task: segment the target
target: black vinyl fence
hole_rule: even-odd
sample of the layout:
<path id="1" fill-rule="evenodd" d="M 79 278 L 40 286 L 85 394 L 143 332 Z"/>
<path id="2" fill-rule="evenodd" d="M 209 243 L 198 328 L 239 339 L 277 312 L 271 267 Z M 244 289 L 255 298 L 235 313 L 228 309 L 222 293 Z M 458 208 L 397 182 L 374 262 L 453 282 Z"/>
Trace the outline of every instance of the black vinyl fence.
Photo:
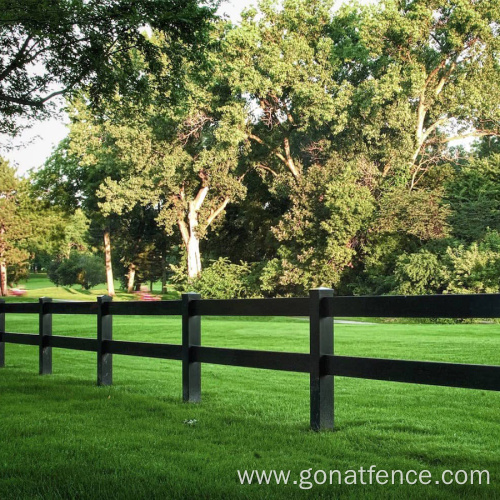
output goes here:
<path id="1" fill-rule="evenodd" d="M 97 352 L 97 384 L 112 385 L 112 355 L 116 354 L 178 360 L 182 362 L 183 400 L 190 402 L 199 402 L 201 398 L 201 364 L 205 363 L 310 373 L 310 425 L 313 430 L 332 429 L 334 425 L 334 376 L 500 391 L 500 366 L 495 366 L 340 356 L 334 354 L 334 317 L 471 318 L 500 318 L 500 294 L 418 296 L 334 297 L 332 289 L 311 289 L 309 298 L 204 300 L 196 293 L 183 294 L 181 300 L 153 302 L 113 302 L 109 296 L 98 297 L 97 302 L 54 302 L 49 298 L 41 298 L 38 303 L 0 303 L 0 367 L 5 367 L 5 342 L 39 346 L 39 374 L 52 374 L 52 347 Z M 310 320 L 310 353 L 296 353 L 205 347 L 201 345 L 201 316 L 308 316 Z M 117 315 L 180 315 L 182 319 L 182 345 L 119 341 L 112 339 L 112 317 Z M 97 339 L 52 335 L 52 318 L 53 314 L 91 314 L 97 316 Z M 39 314 L 39 334 L 5 332 L 5 316 L 9 313 Z"/>

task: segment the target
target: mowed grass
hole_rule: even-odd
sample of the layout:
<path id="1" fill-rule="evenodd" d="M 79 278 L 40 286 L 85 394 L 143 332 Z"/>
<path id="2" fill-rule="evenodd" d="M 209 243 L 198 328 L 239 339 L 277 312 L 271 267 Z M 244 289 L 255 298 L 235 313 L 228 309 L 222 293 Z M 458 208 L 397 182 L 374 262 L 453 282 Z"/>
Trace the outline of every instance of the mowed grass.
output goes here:
<path id="1" fill-rule="evenodd" d="M 209 365 L 202 365 L 202 404 L 182 404 L 180 362 L 121 356 L 114 356 L 114 386 L 96 387 L 96 354 L 53 349 L 53 376 L 38 377 L 38 355 L 35 347 L 6 345 L 6 368 L 0 371 L 0 498 L 305 498 L 500 498 L 500 393 L 339 378 L 335 382 L 336 432 L 314 433 L 308 429 L 309 410 L 308 375 L 301 374 Z M 500 364 L 500 325 L 406 325 L 402 324 L 348 325 L 335 325 L 335 348 L 336 354 L 488 364 Z M 203 318 L 203 345 L 303 352 L 308 352 L 308 322 L 300 319 L 257 319 Z M 366 469 L 373 464 L 379 469 L 430 470 L 434 478 L 430 485 L 360 485 L 316 485 L 310 490 L 299 489 L 301 469 Z M 114 317 L 114 339 L 180 343 L 180 318 L 133 317 Z M 236 471 L 248 470 L 290 469 L 290 485 L 241 485 Z M 95 316 L 54 316 L 54 333 L 95 337 Z M 443 470 L 490 470 L 490 485 L 436 485 Z M 37 316 L 7 315 L 7 331 L 37 332 Z"/>
<path id="2" fill-rule="evenodd" d="M 27 292 L 22 296 L 9 296 L 4 299 L 9 302 L 31 302 L 36 300 L 40 297 L 49 297 L 56 300 L 62 300 L 95 301 L 98 296 L 107 294 L 107 288 L 105 283 L 99 285 L 89 290 L 85 290 L 79 285 L 74 285 L 70 287 L 64 286 L 56 287 L 47 277 L 47 273 L 31 273 L 28 279 L 20 281 L 18 286 L 24 288 Z M 116 294 L 113 300 L 118 301 L 124 301 L 137 300 L 137 295 L 134 293 L 128 293 L 121 289 L 121 285 L 119 281 L 115 279 L 114 284 Z M 165 300 L 177 299 L 181 296 L 170 284 L 167 288 L 167 293 L 161 297 Z M 161 282 L 156 282 L 153 287 L 153 294 L 161 295 Z"/>

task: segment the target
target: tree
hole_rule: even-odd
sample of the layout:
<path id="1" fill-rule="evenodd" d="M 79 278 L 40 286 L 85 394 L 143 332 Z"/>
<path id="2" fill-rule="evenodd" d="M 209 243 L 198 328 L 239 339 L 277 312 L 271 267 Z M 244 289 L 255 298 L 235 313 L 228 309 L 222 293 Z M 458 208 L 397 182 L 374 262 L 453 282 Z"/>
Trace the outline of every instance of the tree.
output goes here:
<path id="1" fill-rule="evenodd" d="M 177 233 L 186 255 L 187 274 L 192 280 L 200 275 L 202 267 L 200 243 L 221 219 L 228 204 L 243 197 L 245 190 L 242 183 L 245 171 L 239 160 L 244 146 L 244 102 L 240 99 L 235 99 L 225 82 L 221 61 L 223 56 L 216 47 L 208 46 L 206 56 L 208 67 L 199 67 L 185 60 L 183 81 L 179 84 L 187 90 L 184 100 L 175 106 L 165 106 L 162 98 L 151 93 L 149 108 L 128 109 L 124 114 L 120 98 L 109 102 L 107 116 L 113 118 L 107 122 L 93 121 L 94 137 L 107 137 L 88 157 L 103 155 L 111 162 L 119 162 L 124 174 L 119 181 L 109 177 L 98 192 L 106 201 L 100 205 L 104 213 L 123 215 L 138 204 L 158 210 L 157 222 L 165 229 L 166 236 Z M 157 43 L 166 43 L 161 37 Z"/>
<path id="2" fill-rule="evenodd" d="M 468 245 L 454 240 L 450 241 L 447 246 L 435 247 L 429 245 L 415 253 L 403 254 L 398 258 L 394 275 L 393 287 L 390 292 L 408 294 L 449 293 L 498 293 L 500 289 L 500 234 L 496 231 L 487 231 L 483 237 Z"/>
<path id="3" fill-rule="evenodd" d="M 391 266 L 395 265 L 398 254 L 434 239 L 447 237 L 449 211 L 443 199 L 447 160 L 452 159 L 448 145 L 459 138 L 497 135 L 499 128 L 499 44 L 496 21 L 500 10 L 496 2 L 390 1 L 371 7 L 347 6 L 332 16 L 329 2 L 288 0 L 280 4 L 270 1 L 259 2 L 259 10 L 251 9 L 244 14 L 242 25 L 226 33 L 225 42 L 228 81 L 234 92 L 249 101 L 247 137 L 251 147 L 247 160 L 267 176 L 271 191 L 284 194 L 291 200 L 281 222 L 274 230 L 281 243 L 278 260 L 270 263 L 264 275 L 269 287 L 273 276 L 303 290 L 313 277 L 337 283 L 343 274 L 352 278 L 351 266 L 359 265 L 381 240 L 381 233 L 392 239 Z M 328 207 L 314 200 L 317 195 L 327 200 L 328 184 L 336 181 L 329 170 L 332 156 L 348 165 L 356 158 L 359 184 L 368 187 L 375 207 L 345 243 L 353 251 L 350 259 L 339 259 L 342 253 L 318 243 L 323 228 L 340 235 L 345 233 L 344 221 L 339 218 L 328 220 Z M 352 195 L 348 182 L 337 191 L 339 199 Z M 313 229 L 303 234 L 309 223 Z"/>
<path id="4" fill-rule="evenodd" d="M 43 168 L 33 174 L 32 179 L 32 190 L 35 195 L 40 197 L 51 207 L 58 207 L 71 216 L 79 207 L 90 221 L 90 230 L 95 236 L 94 241 L 99 241 L 98 246 L 103 245 L 106 265 L 106 275 L 109 295 L 114 296 L 114 284 L 112 269 L 110 235 L 112 228 L 119 223 L 111 217 L 104 217 L 99 210 L 98 204 L 99 200 L 96 192 L 106 176 L 111 175 L 119 176 L 119 172 L 114 172 L 113 164 L 97 164 L 88 168 L 79 161 L 78 151 L 72 151 L 70 147 L 70 140 L 72 136 L 72 129 L 69 136 L 62 141 L 47 160 Z M 83 128 L 87 127 L 83 122 Z"/>
<path id="5" fill-rule="evenodd" d="M 259 2 L 259 10 L 253 8 L 243 12 L 241 25 L 227 32 L 223 39 L 224 59 L 224 73 L 227 77 L 229 88 L 246 103 L 247 121 L 246 137 L 250 144 L 249 160 L 253 167 L 272 177 L 277 182 L 291 183 L 298 180 L 310 164 L 323 163 L 328 158 L 332 136 L 343 130 L 347 123 L 352 87 L 348 81 L 338 81 L 339 61 L 334 52 L 334 41 L 330 33 L 332 1 L 286 0 L 281 5 L 274 1 L 267 0 Z"/>
<path id="6" fill-rule="evenodd" d="M 204 298 L 223 299 L 231 299 L 252 297 L 256 292 L 254 283 L 252 282 L 251 269 L 248 264 L 241 262 L 238 264 L 231 263 L 228 258 L 219 258 L 204 269 L 203 273 L 198 279 L 194 280 L 189 283 L 189 291 L 193 290 L 199 292 Z M 185 277 L 181 272 L 178 288 L 182 288 L 186 283 Z"/>
<path id="7" fill-rule="evenodd" d="M 484 237 L 468 246 L 462 245 L 448 248 L 445 261 L 450 269 L 446 292 L 451 293 L 500 293 L 500 234 L 496 231 L 488 231 Z"/>
<path id="8" fill-rule="evenodd" d="M 355 186 L 351 194 L 371 197 L 355 179 L 368 164 L 363 157 L 357 167 L 348 163 L 352 158 L 338 153 L 336 138 L 347 126 L 354 85 L 343 76 L 341 61 L 337 55 L 336 41 L 332 35 L 332 1 L 286 0 L 281 4 L 271 1 L 260 1 L 257 8 L 244 12 L 242 25 L 228 31 L 223 40 L 225 72 L 230 89 L 246 103 L 246 127 L 247 153 L 243 161 L 262 176 L 274 198 L 262 197 L 268 214 L 280 210 L 282 220 L 274 225 L 273 231 L 279 246 L 276 256 L 264 270 L 263 287 L 270 293 L 304 293 L 304 289 L 319 283 L 332 285 L 337 282 L 345 266 L 350 264 L 355 247 L 349 247 L 356 239 L 356 233 L 362 228 L 355 222 L 350 233 L 346 226 L 350 214 L 339 215 L 342 195 L 340 184 L 348 178 Z M 363 199 L 360 209 L 362 221 L 368 213 Z"/>
<path id="9" fill-rule="evenodd" d="M 125 289 L 130 293 L 138 289 L 141 283 L 153 283 L 161 279 L 162 285 L 162 293 L 166 293 L 167 269 L 171 256 L 169 258 L 169 250 L 175 243 L 172 238 L 167 237 L 157 222 L 158 210 L 151 206 L 143 206 L 138 204 L 122 214 L 119 219 L 120 224 L 115 230 L 113 234 L 114 243 L 118 251 L 119 258 L 115 258 L 113 268 L 117 270 Z"/>
<path id="10" fill-rule="evenodd" d="M 441 255 L 432 252 L 426 249 L 422 249 L 417 252 L 410 254 L 403 253 L 398 257 L 394 273 L 393 291 L 398 294 L 411 295 L 418 295 L 442 293 L 445 288 L 446 280 L 449 275 Z"/>
<path id="11" fill-rule="evenodd" d="M 483 158 L 471 158 L 462 165 L 457 166 L 447 185 L 446 198 L 451 210 L 450 221 L 453 236 L 462 241 L 468 243 L 482 239 L 486 234 L 488 230 L 495 230 L 500 232 L 500 186 L 498 180 L 500 176 L 500 152 Z"/>
<path id="12" fill-rule="evenodd" d="M 90 95 L 76 101 L 66 158 L 62 155 L 59 161 L 71 175 L 61 181 L 47 170 L 53 195 L 64 199 L 69 191 L 98 221 L 114 224 L 114 238 L 123 250 L 123 262 L 130 276 L 139 265 L 155 274 L 161 243 L 155 230 L 156 223 L 184 249 L 188 277 L 193 281 L 200 276 L 203 258 L 229 257 L 235 266 L 240 259 L 238 246 L 246 243 L 244 261 L 262 261 L 262 286 L 268 294 L 301 294 L 311 286 L 334 285 L 342 291 L 387 293 L 412 288 L 445 291 L 445 285 L 431 281 L 448 248 L 469 247 L 491 227 L 495 228 L 496 204 L 494 153 L 498 153 L 499 109 L 499 70 L 498 3 L 490 0 L 391 0 L 369 7 L 347 6 L 334 13 L 329 0 L 262 0 L 257 9 L 246 10 L 240 27 L 221 22 L 215 25 L 201 66 L 184 57 L 176 84 L 184 93 L 172 100 L 173 87 L 167 90 L 161 84 L 171 73 L 171 61 L 165 57 L 152 73 L 142 52 L 131 50 L 130 65 L 117 58 L 115 68 L 144 85 L 142 93 L 117 91 L 104 97 L 97 112 Z M 468 160 L 464 149 L 450 147 L 455 138 L 488 137 L 477 154 L 482 160 Z M 170 38 L 155 30 L 149 40 L 163 54 Z M 468 234 L 467 214 L 476 216 L 476 234 Z M 148 216 L 156 221 L 149 230 Z"/>
<path id="13" fill-rule="evenodd" d="M 31 225 L 25 211 L 23 214 L 21 203 L 22 203 L 20 190 L 22 189 L 21 182 L 15 175 L 15 169 L 9 166 L 8 162 L 0 158 L 0 295 L 3 296 L 7 295 L 8 282 L 8 270 L 16 271 L 17 273 L 21 270 L 26 267 L 29 257 L 29 253 L 22 248 L 22 243 L 31 235 Z M 14 280 L 18 280 L 13 275 Z"/>
<path id="14" fill-rule="evenodd" d="M 106 261 L 108 293 L 113 295 L 113 267 L 116 266 L 120 273 L 127 274 L 126 289 L 133 292 L 135 281 L 161 279 L 165 290 L 166 283 L 167 239 L 155 220 L 158 215 L 158 207 L 152 205 L 144 206 L 135 202 L 127 206 L 123 214 L 104 213 L 100 206 L 105 200 L 98 190 L 107 178 L 121 184 L 132 167 L 127 163 L 126 156 L 120 157 L 119 151 L 122 146 L 137 159 L 141 152 L 136 141 L 131 140 L 134 133 L 131 128 L 111 121 L 104 122 L 94 115 L 84 100 L 76 100 L 72 109 L 69 135 L 59 145 L 42 169 L 33 175 L 33 191 L 52 205 L 58 206 L 70 214 L 78 207 L 89 220 L 89 243 L 103 249 Z M 113 258 L 110 246 L 111 238 L 119 251 L 119 258 Z M 133 104 L 129 103 L 128 107 L 132 110 Z"/>
<path id="15" fill-rule="evenodd" d="M 471 137 L 499 136 L 500 132 L 500 78 L 498 23 L 500 7 L 497 1 L 485 0 L 476 1 L 456 0 L 445 1 L 427 0 L 388 0 L 374 7 L 358 18 L 358 36 L 369 55 L 363 62 L 368 70 L 366 76 L 357 87 L 353 101 L 356 105 L 352 112 L 351 129 L 357 130 L 372 160 L 377 162 L 384 177 L 388 177 L 391 183 L 396 177 L 410 189 L 415 189 L 425 183 L 426 174 L 441 164 L 449 155 L 448 145 L 454 141 Z"/>
<path id="16" fill-rule="evenodd" d="M 316 165 L 310 167 L 291 191 L 291 205 L 274 231 L 277 238 L 281 245 L 278 251 L 278 259 L 272 260 L 263 271 L 263 289 L 272 293 L 295 295 L 303 295 L 312 287 L 324 286 L 337 287 L 346 268 L 352 267 L 359 244 L 360 233 L 371 219 L 375 204 L 375 200 L 370 185 L 366 183 L 368 177 L 366 170 L 371 165 L 358 162 L 347 163 L 338 158 L 331 158 L 324 166 Z"/>
<path id="17" fill-rule="evenodd" d="M 209 114 L 201 115 L 192 108 L 179 124 L 178 132 L 165 139 L 157 140 L 153 127 L 142 124 L 140 128 L 115 128 L 114 133 L 127 134 L 127 141 L 121 140 L 117 134 L 113 138 L 120 157 L 128 162 L 131 168 L 128 176 L 119 181 L 108 178 L 101 188 L 100 193 L 106 200 L 101 206 L 104 213 L 122 215 L 137 204 L 158 207 L 158 222 L 165 228 L 167 236 L 177 229 L 187 255 L 187 273 L 190 278 L 197 278 L 201 272 L 200 240 L 206 236 L 208 230 L 219 220 L 230 200 L 235 201 L 245 193 L 238 170 L 238 136 L 230 133 L 232 116 L 219 109 Z M 193 120 L 200 120 L 202 124 L 194 124 Z M 199 127 L 199 131 L 192 130 Z"/>
<path id="18" fill-rule="evenodd" d="M 105 270 L 102 259 L 94 255 L 73 251 L 66 257 L 57 259 L 51 262 L 48 268 L 48 276 L 51 281 L 58 286 L 71 286 L 77 283 L 81 285 L 84 290 L 88 290 L 105 281 L 106 277 Z"/>
<path id="19" fill-rule="evenodd" d="M 68 96 L 78 90 L 89 89 L 92 102 L 96 104 L 105 96 L 116 91 L 115 87 L 119 85 L 121 93 L 140 92 L 145 83 L 145 79 L 132 80 L 126 69 L 133 61 L 133 54 L 129 49 L 133 48 L 143 54 L 153 70 L 163 56 L 143 33 L 146 25 L 166 32 L 171 43 L 164 46 L 174 64 L 177 59 L 173 55 L 180 48 L 179 41 L 190 49 L 187 53 L 194 53 L 193 48 L 205 39 L 208 22 L 213 13 L 213 8 L 206 1 L 204 7 L 198 5 L 197 0 L 136 0 L 129 2 L 118 0 L 28 0 L 21 2 L 10 0 L 0 0 L 0 43 L 2 55 L 0 63 L 0 113 L 2 117 L 0 132 L 15 135 L 21 127 L 36 118 L 42 118 L 50 112 L 53 98 L 59 95 Z"/>

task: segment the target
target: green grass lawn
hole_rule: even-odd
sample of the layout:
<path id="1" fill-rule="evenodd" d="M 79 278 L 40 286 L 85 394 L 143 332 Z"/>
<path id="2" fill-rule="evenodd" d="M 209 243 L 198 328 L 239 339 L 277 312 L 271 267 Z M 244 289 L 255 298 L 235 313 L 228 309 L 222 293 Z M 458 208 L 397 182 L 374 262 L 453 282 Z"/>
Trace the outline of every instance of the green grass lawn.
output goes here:
<path id="1" fill-rule="evenodd" d="M 336 432 L 314 433 L 308 429 L 308 375 L 211 365 L 202 365 L 202 404 L 181 403 L 181 371 L 180 362 L 121 356 L 114 356 L 114 386 L 96 387 L 96 354 L 53 349 L 53 376 L 38 377 L 38 349 L 28 346 L 6 345 L 6 368 L 0 371 L 0 498 L 328 498 L 500 498 L 500 394 L 492 392 L 335 378 Z M 420 325 L 416 324 L 335 325 L 336 354 L 473 363 L 500 364 L 500 327 L 496 325 Z M 203 345 L 304 352 L 308 350 L 308 322 L 297 319 L 254 320 L 203 318 Z M 429 470 L 437 479 L 444 470 L 489 469 L 491 485 L 413 485 L 323 485 L 305 491 L 293 484 L 302 469 L 342 470 L 368 468 L 373 464 L 379 469 Z M 134 317 L 114 317 L 115 339 L 180 343 L 180 318 Z M 289 485 L 240 485 L 236 470 L 290 469 L 291 473 Z M 54 334 L 95 336 L 95 317 L 54 316 Z M 7 315 L 7 331 L 37 332 L 37 316 Z"/>
<path id="2" fill-rule="evenodd" d="M 10 296 L 6 297 L 7 301 L 18 301 L 28 302 L 36 300 L 40 297 L 49 297 L 59 300 L 78 300 L 83 301 L 96 300 L 97 296 L 107 294 L 107 288 L 105 283 L 98 285 L 90 290 L 85 290 L 79 285 L 75 285 L 71 287 L 56 287 L 47 277 L 46 273 L 31 273 L 29 279 L 20 281 L 18 285 L 26 290 L 26 294 L 21 297 Z M 119 281 L 115 280 L 114 284 L 116 293 L 114 300 L 122 301 L 137 300 L 137 295 L 124 292 Z M 166 300 L 179 298 L 179 294 L 173 287 L 169 285 L 167 294 L 161 297 Z M 153 289 L 154 293 L 159 295 L 161 292 L 161 283 L 154 283 Z"/>

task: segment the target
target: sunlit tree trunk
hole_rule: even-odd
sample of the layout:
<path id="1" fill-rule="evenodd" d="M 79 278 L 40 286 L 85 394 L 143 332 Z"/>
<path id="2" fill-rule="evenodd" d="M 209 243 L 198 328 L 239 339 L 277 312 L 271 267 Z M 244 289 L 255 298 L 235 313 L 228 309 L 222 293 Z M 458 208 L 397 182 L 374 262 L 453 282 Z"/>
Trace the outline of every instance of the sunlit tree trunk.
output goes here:
<path id="1" fill-rule="evenodd" d="M 6 296 L 7 294 L 7 268 L 6 264 L 4 260 L 0 261 L 0 296 Z"/>
<path id="2" fill-rule="evenodd" d="M 189 202 L 189 208 L 187 216 L 187 223 L 183 220 L 178 220 L 178 224 L 187 254 L 188 279 L 191 280 L 200 276 L 202 271 L 200 247 L 200 240 L 198 232 L 199 218 L 199 211 L 209 190 L 208 186 L 204 186 L 199 191 L 195 199 Z M 217 208 L 212 210 L 203 226 L 205 232 L 212 223 L 223 211 L 229 202 L 230 198 L 225 198 Z"/>
<path id="3" fill-rule="evenodd" d="M 129 265 L 128 275 L 127 292 L 131 294 L 134 290 L 134 284 L 136 271 L 136 267 L 133 263 Z"/>
<path id="4" fill-rule="evenodd" d="M 189 280 L 195 279 L 201 275 L 202 268 L 201 267 L 201 260 L 199 244 L 199 238 L 194 230 L 197 224 L 191 224 L 192 221 L 190 216 L 190 222 L 189 226 L 182 220 L 177 221 L 181 232 L 184 245 L 187 255 L 187 262 L 188 276 Z"/>
<path id="5" fill-rule="evenodd" d="M 0 296 L 7 296 L 7 268 L 4 255 L 5 250 L 5 246 L 2 242 L 5 233 L 5 229 L 2 224 L 0 227 L 0 239 L 1 237 L 0 244 Z"/>
<path id="6" fill-rule="evenodd" d="M 162 268 L 162 273 L 161 280 L 162 286 L 161 293 L 166 295 L 167 291 L 167 283 L 166 262 L 166 252 L 165 248 L 162 252 L 161 258 Z"/>
<path id="7" fill-rule="evenodd" d="M 202 271 L 201 262 L 199 239 L 196 234 L 191 233 L 188 244 L 188 275 L 189 279 L 194 279 L 200 276 Z"/>
<path id="8" fill-rule="evenodd" d="M 197 232 L 199 221 L 199 216 L 198 212 L 205 198 L 208 191 L 208 187 L 202 187 L 198 193 L 195 199 L 189 202 L 189 210 L 187 215 L 188 223 L 183 220 L 179 220 L 178 223 L 186 250 L 187 256 L 188 279 L 191 280 L 200 276 L 202 271 L 201 262 L 199 239 Z"/>
<path id="9" fill-rule="evenodd" d="M 113 297 L 115 294 L 113 276 L 111 257 L 111 252 L 110 233 L 109 228 L 106 228 L 104 232 L 104 237 L 105 259 L 106 275 L 108 295 Z"/>

